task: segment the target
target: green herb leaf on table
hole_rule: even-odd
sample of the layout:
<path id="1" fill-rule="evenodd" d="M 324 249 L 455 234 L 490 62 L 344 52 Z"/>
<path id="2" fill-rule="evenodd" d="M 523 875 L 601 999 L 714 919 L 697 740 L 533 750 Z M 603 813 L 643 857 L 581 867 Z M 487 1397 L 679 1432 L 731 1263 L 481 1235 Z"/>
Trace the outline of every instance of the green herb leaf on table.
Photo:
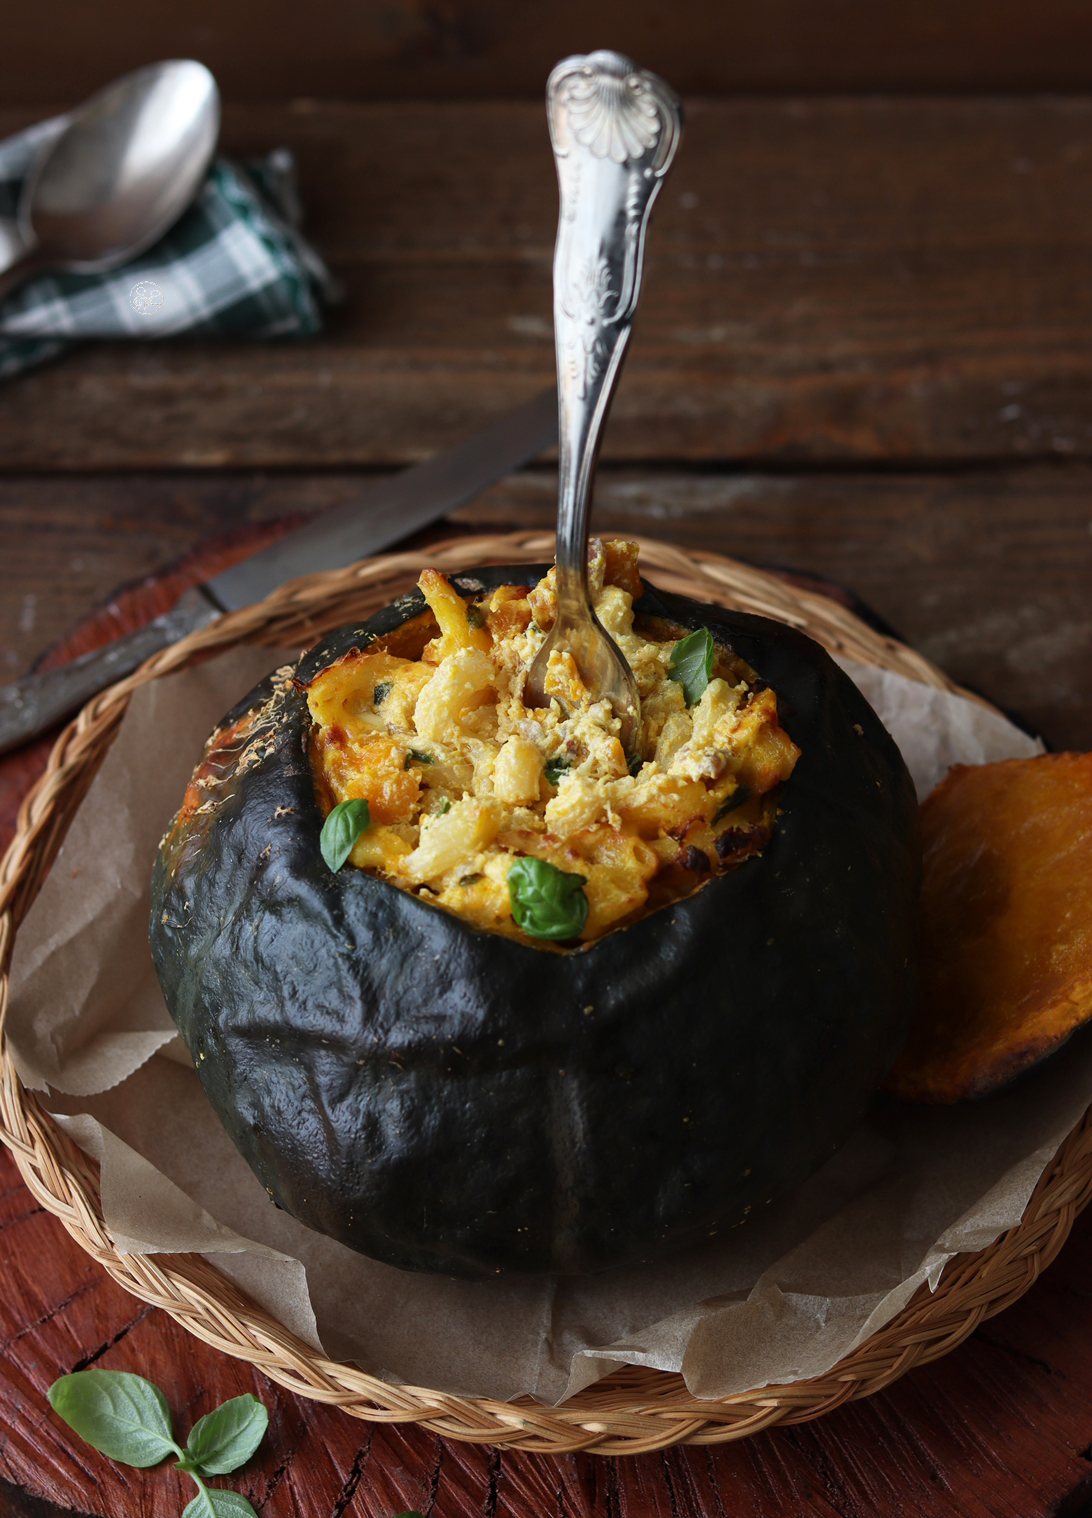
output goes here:
<path id="1" fill-rule="evenodd" d="M 251 1394 L 243 1394 L 224 1403 L 198 1421 L 190 1432 L 181 1466 L 185 1470 L 204 1476 L 224 1475 L 236 1470 L 254 1454 L 268 1427 L 268 1413 L 264 1405 Z"/>
<path id="2" fill-rule="evenodd" d="M 183 1510 L 182 1518 L 258 1518 L 255 1510 L 246 1498 L 233 1490 L 218 1488 L 207 1488 L 202 1485 L 197 1494 Z"/>
<path id="3" fill-rule="evenodd" d="M 547 940 L 562 941 L 576 937 L 582 930 L 587 920 L 588 904 L 583 888 L 587 877 L 562 871 L 546 861 L 531 857 L 516 859 L 508 871 L 507 882 L 513 918 L 518 928 L 529 936 Z"/>
<path id="4" fill-rule="evenodd" d="M 708 685 L 712 675 L 715 647 L 713 638 L 708 629 L 703 627 L 683 638 L 674 646 L 669 665 L 669 676 L 682 686 L 687 707 L 697 704 Z"/>
<path id="5" fill-rule="evenodd" d="M 54 1410 L 81 1438 L 111 1459 L 138 1468 L 157 1465 L 174 1453 L 176 1468 L 188 1473 L 199 1491 L 184 1510 L 182 1518 L 258 1518 L 250 1502 L 236 1491 L 206 1488 L 202 1476 L 225 1474 L 241 1465 L 255 1452 L 268 1426 L 268 1410 L 250 1393 L 230 1400 L 199 1420 L 191 1431 L 185 1452 L 173 1439 L 170 1413 L 165 1397 L 156 1385 L 135 1374 L 92 1369 L 61 1377 L 48 1389 L 47 1397 Z"/>
<path id="6" fill-rule="evenodd" d="M 156 1465 L 171 1455 L 184 1453 L 172 1439 L 170 1414 L 164 1395 L 150 1382 L 135 1374 L 102 1370 L 89 1370 L 60 1377 L 46 1393 L 53 1409 L 82 1439 L 110 1458 L 140 1469 Z"/>
<path id="7" fill-rule="evenodd" d="M 368 828 L 370 821 L 368 802 L 363 798 L 343 801 L 333 808 L 325 820 L 320 836 L 320 848 L 326 864 L 335 874 L 343 866 L 358 839 Z"/>

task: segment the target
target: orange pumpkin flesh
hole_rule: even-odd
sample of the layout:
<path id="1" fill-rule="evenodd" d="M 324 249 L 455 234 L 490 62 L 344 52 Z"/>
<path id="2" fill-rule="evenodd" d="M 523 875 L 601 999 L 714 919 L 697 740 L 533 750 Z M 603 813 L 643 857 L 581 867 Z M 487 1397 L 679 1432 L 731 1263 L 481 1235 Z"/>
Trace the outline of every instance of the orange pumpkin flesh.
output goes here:
<path id="1" fill-rule="evenodd" d="M 921 1003 L 909 1036 L 885 1086 L 903 1099 L 939 1103 L 986 1095 L 1056 1049 L 1092 1014 L 1092 754 L 1063 753 L 972 767 L 956 766 L 922 805 L 924 868 L 921 914 Z"/>

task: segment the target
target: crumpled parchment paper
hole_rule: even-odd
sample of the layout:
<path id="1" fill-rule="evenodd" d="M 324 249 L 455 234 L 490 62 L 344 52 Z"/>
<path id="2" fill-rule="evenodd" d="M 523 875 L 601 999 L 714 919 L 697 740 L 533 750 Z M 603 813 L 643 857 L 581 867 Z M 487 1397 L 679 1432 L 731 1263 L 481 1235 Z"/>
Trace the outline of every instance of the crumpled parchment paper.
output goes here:
<path id="1" fill-rule="evenodd" d="M 1092 1099 L 1092 1040 L 1082 1033 L 1017 1087 L 981 1103 L 942 1108 L 909 1106 L 881 1097 L 851 1139 L 801 1190 L 749 1226 L 656 1265 L 589 1278 L 467 1282 L 396 1270 L 353 1253 L 275 1209 L 224 1133 L 210 1108 L 164 1007 L 147 946 L 148 884 L 155 851 L 209 731 L 241 694 L 289 655 L 245 647 L 141 688 L 15 943 L 8 1039 L 19 1070 L 81 1146 L 101 1162 L 103 1213 L 119 1248 L 126 1252 L 199 1251 L 308 1344 L 384 1378 L 465 1394 L 508 1398 L 526 1392 L 553 1404 L 626 1362 L 681 1372 L 694 1395 L 715 1397 L 821 1374 L 893 1316 L 924 1280 L 934 1287 L 947 1258 L 983 1246 L 1018 1220 L 1044 1166 Z M 1038 752 L 1040 746 L 1001 717 L 960 698 L 848 661 L 844 666 L 893 732 L 923 796 L 954 762 L 977 763 Z"/>

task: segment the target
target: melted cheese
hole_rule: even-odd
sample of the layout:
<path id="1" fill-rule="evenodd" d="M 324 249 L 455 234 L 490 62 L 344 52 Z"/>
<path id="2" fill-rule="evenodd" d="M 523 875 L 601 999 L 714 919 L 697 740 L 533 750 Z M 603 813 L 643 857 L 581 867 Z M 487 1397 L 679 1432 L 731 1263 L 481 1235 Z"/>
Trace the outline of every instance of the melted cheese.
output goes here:
<path id="1" fill-rule="evenodd" d="M 415 660 L 399 657 L 374 644 L 323 671 L 308 688 L 314 769 L 325 808 L 361 796 L 369 801 L 371 823 L 349 859 L 481 927 L 522 938 L 512 919 L 506 876 L 515 858 L 531 855 L 584 878 L 589 913 L 581 938 L 588 941 L 654 907 L 687 894 L 765 846 L 777 812 L 773 792 L 791 773 L 799 752 L 779 724 L 776 695 L 739 661 L 718 650 L 718 669 L 695 706 L 687 708 L 682 687 L 669 674 L 675 639 L 649 637 L 634 627 L 633 600 L 640 593 L 635 544 L 593 542 L 588 574 L 595 610 L 633 670 L 642 704 L 641 766 L 630 774 L 609 703 L 591 701 L 570 655 L 553 656 L 546 685 L 550 708 L 529 710 L 522 701 L 527 674 L 557 612 L 552 572 L 534 588 L 503 586 L 470 607 L 441 573 L 427 569 L 419 583 L 440 631 Z"/>

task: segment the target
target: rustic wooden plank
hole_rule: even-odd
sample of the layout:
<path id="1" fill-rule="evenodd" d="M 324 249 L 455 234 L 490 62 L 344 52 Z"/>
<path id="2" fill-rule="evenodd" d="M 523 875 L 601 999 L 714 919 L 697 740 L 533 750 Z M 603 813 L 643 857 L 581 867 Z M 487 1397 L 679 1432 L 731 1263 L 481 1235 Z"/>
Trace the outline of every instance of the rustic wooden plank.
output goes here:
<path id="1" fill-rule="evenodd" d="M 172 7 L 148 11 L 127 0 L 103 0 L 91 9 L 72 0 L 51 0 L 45 5 L 13 7 L 0 68 L 0 95 L 18 101 L 79 97 L 117 73 L 157 57 L 198 55 L 214 69 L 229 97 L 259 99 L 299 94 L 364 99 L 495 96 L 540 98 L 547 71 L 559 57 L 610 43 L 692 92 L 943 89 L 1083 89 L 1091 83 L 1092 30 L 1086 10 L 1062 0 L 1040 0 L 1037 5 L 961 0 L 921 7 L 878 5 L 852 0 L 818 8 L 804 0 L 780 0 L 776 5 L 748 6 L 737 0 L 694 0 L 672 11 L 605 0 L 592 5 L 559 0 L 546 7 L 529 0 L 454 0 L 427 6 L 405 0 L 327 0 L 305 8 L 276 3 L 258 27 L 243 0 L 195 0 L 183 10 Z"/>
<path id="2" fill-rule="evenodd" d="M 646 295 L 604 446 L 614 460 L 921 461 L 1092 456 L 1092 289 L 1085 275 L 1092 246 L 1092 98 L 1059 99 L 863 99 L 693 101 L 685 144 L 652 226 Z M 225 142 L 240 153 L 288 142 L 299 154 L 312 232 L 351 292 L 320 340 L 270 345 L 202 342 L 96 345 L 5 386 L 0 414 L 0 469 L 385 465 L 422 456 L 533 393 L 552 378 L 549 270 L 557 201 L 541 106 L 530 103 L 355 105 L 298 102 L 295 108 L 235 107 L 226 114 Z M 0 132 L 32 114 L 5 112 Z"/>
<path id="3" fill-rule="evenodd" d="M 106 602 L 119 586 L 137 585 L 211 534 L 229 532 L 278 517 L 302 516 L 345 498 L 355 486 L 350 476 L 265 478 L 250 477 L 154 476 L 67 478 L 0 478 L 0 680 L 12 679 L 28 668 L 33 658 L 93 607 Z"/>
<path id="4" fill-rule="evenodd" d="M 1064 465 L 914 474 L 775 474 L 611 468 L 600 471 L 594 521 L 600 531 L 639 533 L 828 577 L 856 592 L 907 639 L 955 676 L 1021 716 L 1055 748 L 1092 749 L 1092 468 L 1073 462 Z M 123 580 L 139 580 L 202 536 L 317 509 L 349 496 L 356 480 L 352 474 L 281 475 L 0 478 L 0 668 L 8 679 Z M 554 474 L 539 469 L 510 477 L 453 518 L 465 528 L 553 526 Z"/>

